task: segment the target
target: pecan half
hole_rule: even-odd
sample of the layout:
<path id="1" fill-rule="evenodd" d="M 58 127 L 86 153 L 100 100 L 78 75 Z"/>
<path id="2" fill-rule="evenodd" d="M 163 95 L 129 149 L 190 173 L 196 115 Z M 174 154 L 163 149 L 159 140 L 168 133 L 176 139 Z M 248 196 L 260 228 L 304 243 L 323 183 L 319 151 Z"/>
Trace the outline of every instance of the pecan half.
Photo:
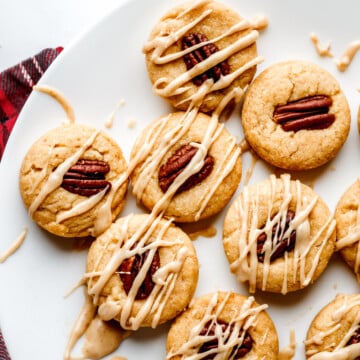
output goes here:
<path id="1" fill-rule="evenodd" d="M 243 342 L 239 345 L 232 348 L 229 358 L 234 359 L 239 359 L 245 356 L 252 348 L 253 341 L 250 335 L 246 332 L 244 336 Z M 229 326 L 229 324 L 219 320 L 215 323 L 209 321 L 201 331 L 199 336 L 214 336 L 216 327 L 221 327 L 221 333 L 225 334 Z M 218 348 L 218 338 L 206 342 L 202 344 L 199 350 L 199 353 L 204 353 L 214 349 Z M 206 360 L 210 360 L 215 358 L 218 352 L 214 352 L 200 359 Z M 231 336 L 233 330 L 233 326 L 230 326 L 230 331 L 228 331 L 227 338 L 222 339 L 224 344 L 228 341 Z M 215 333 L 218 334 L 219 330 Z"/>
<path id="2" fill-rule="evenodd" d="M 90 196 L 98 193 L 107 187 L 108 191 L 111 187 L 111 183 L 105 180 L 105 175 L 109 172 L 110 168 L 107 162 L 99 160 L 80 159 L 75 165 L 71 166 L 64 176 L 61 186 L 68 191 L 79 195 L 86 196 Z"/>
<path id="3" fill-rule="evenodd" d="M 206 59 L 219 50 L 217 46 L 213 43 L 209 43 L 183 56 L 183 58 L 188 71 L 189 70 L 202 61 Z M 227 61 L 223 61 L 201 74 L 192 79 L 193 83 L 198 86 L 208 79 L 213 79 L 215 82 L 219 80 L 222 75 L 226 75 L 230 73 L 230 67 Z M 195 45 L 208 41 L 208 39 L 206 35 L 199 33 L 192 33 L 182 38 L 182 50 L 185 50 Z"/>
<path id="4" fill-rule="evenodd" d="M 273 118 L 276 123 L 280 124 L 285 131 L 294 131 L 294 132 L 305 129 L 307 130 L 322 129 L 328 128 L 335 120 L 335 115 L 330 113 L 329 112 L 329 108 L 332 104 L 332 98 L 326 95 L 314 95 L 282 105 L 276 107 L 273 113 Z"/>
<path id="5" fill-rule="evenodd" d="M 134 281 L 136 277 L 140 271 L 149 254 L 149 250 L 141 254 L 137 254 L 131 257 L 124 260 L 119 267 L 117 272 L 119 275 L 123 284 L 124 289 L 127 294 L 129 293 Z M 155 284 L 151 278 L 160 266 L 160 257 L 157 250 L 152 260 L 149 270 L 146 275 L 144 280 L 140 286 L 136 295 L 135 300 L 143 300 L 147 298 L 150 294 L 154 288 Z"/>
<path id="6" fill-rule="evenodd" d="M 349 340 L 346 345 L 349 346 L 355 344 L 360 343 L 360 323 L 358 327 L 352 336 Z M 354 359 L 355 360 L 360 360 L 360 356 L 359 356 Z"/>
<path id="7" fill-rule="evenodd" d="M 191 160 L 196 153 L 199 148 L 187 144 L 178 149 L 167 161 L 167 162 L 160 167 L 158 175 L 158 179 L 161 190 L 165 193 L 179 174 L 183 171 L 186 166 Z M 177 194 L 182 192 L 188 190 L 201 182 L 210 175 L 214 165 L 214 161 L 213 156 L 207 155 L 204 161 L 204 164 L 200 171 L 188 178 L 179 188 L 176 193 Z"/>
<path id="8" fill-rule="evenodd" d="M 289 237 L 283 238 L 283 234 L 288 230 L 291 220 L 295 217 L 295 212 L 288 210 L 285 223 L 284 228 L 281 228 L 280 224 L 275 224 L 272 229 L 271 238 L 272 242 L 276 241 L 275 245 L 271 252 L 270 261 L 271 262 L 283 256 L 286 250 L 288 252 L 293 250 L 295 246 L 296 238 L 296 229 L 291 232 Z M 259 263 L 264 261 L 265 254 L 264 245 L 268 235 L 264 232 L 258 236 L 257 241 L 257 254 Z"/>

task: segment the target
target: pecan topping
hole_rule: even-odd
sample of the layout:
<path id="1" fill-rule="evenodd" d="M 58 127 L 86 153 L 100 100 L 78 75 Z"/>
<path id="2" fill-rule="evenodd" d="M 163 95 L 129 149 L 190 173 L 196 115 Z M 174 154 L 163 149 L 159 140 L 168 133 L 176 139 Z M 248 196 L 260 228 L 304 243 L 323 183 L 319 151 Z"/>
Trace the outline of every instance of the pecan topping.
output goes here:
<path id="1" fill-rule="evenodd" d="M 213 336 L 219 333 L 219 331 L 215 331 L 216 327 L 221 327 L 221 332 L 224 336 L 226 331 L 227 331 L 227 335 L 225 339 L 224 337 L 222 342 L 225 344 L 229 341 L 233 331 L 233 325 L 230 326 L 230 331 L 227 330 L 230 325 L 222 321 L 217 321 L 217 323 L 214 323 L 210 320 L 201 331 L 199 336 Z M 242 344 L 233 347 L 230 354 L 229 358 L 234 359 L 239 359 L 244 357 L 247 353 L 251 351 L 252 347 L 253 341 L 250 335 L 246 331 Z M 202 344 L 199 350 L 199 353 L 204 353 L 214 349 L 218 348 L 218 338 L 206 342 Z M 210 360 L 215 358 L 218 352 L 214 352 L 201 358 L 204 360 Z"/>
<path id="2" fill-rule="evenodd" d="M 355 344 L 360 343 L 360 323 L 359 326 L 355 331 L 351 338 L 349 340 L 346 345 L 349 346 Z M 354 359 L 355 360 L 360 360 L 360 356 L 359 356 Z"/>
<path id="3" fill-rule="evenodd" d="M 128 294 L 131 288 L 136 277 L 140 271 L 149 254 L 149 250 L 143 253 L 137 254 L 124 260 L 121 264 L 118 269 L 118 273 L 123 283 L 124 290 Z M 152 279 L 152 277 L 157 270 L 159 269 L 160 265 L 160 257 L 157 251 L 156 251 L 152 260 L 149 270 L 146 275 L 144 280 L 139 288 L 135 298 L 137 300 L 143 300 L 147 298 L 150 294 L 154 288 L 155 284 Z"/>
<path id="4" fill-rule="evenodd" d="M 281 105 L 276 107 L 273 114 L 274 121 L 282 126 L 283 130 L 288 131 L 294 131 L 294 132 L 305 129 L 307 130 L 322 129 L 328 128 L 335 120 L 335 115 L 330 113 L 329 112 L 329 108 L 332 104 L 332 99 L 326 95 L 315 95 Z"/>
<path id="5" fill-rule="evenodd" d="M 183 58 L 188 71 L 189 70 L 202 61 L 209 57 L 220 49 L 213 43 L 209 43 L 183 56 Z M 193 83 L 198 86 L 208 79 L 213 79 L 215 82 L 219 80 L 222 75 L 226 75 L 230 73 L 230 68 L 229 64 L 225 60 L 211 68 L 205 72 L 197 76 L 193 79 Z M 182 50 L 185 50 L 195 45 L 208 41 L 208 39 L 206 35 L 199 33 L 192 33 L 182 38 Z"/>
<path id="6" fill-rule="evenodd" d="M 111 189 L 111 183 L 105 180 L 105 175 L 109 172 L 110 168 L 108 163 L 100 160 L 96 160 L 80 159 L 75 165 L 71 166 L 64 176 L 61 186 L 68 191 L 79 195 L 86 196 L 90 196 L 98 193 L 106 188 Z"/>
<path id="7" fill-rule="evenodd" d="M 288 252 L 294 249 L 296 240 L 296 229 L 291 232 L 289 237 L 283 238 L 289 227 L 291 220 L 295 217 L 295 213 L 290 210 L 287 213 L 284 228 L 282 228 L 280 224 L 275 224 L 272 229 L 272 233 L 271 238 L 272 242 L 276 241 L 275 245 L 272 249 L 270 258 L 270 262 L 274 261 L 274 260 L 283 256 L 286 250 Z M 257 254 L 259 262 L 263 262 L 265 255 L 264 245 L 267 238 L 265 231 L 258 236 L 257 241 Z"/>
<path id="8" fill-rule="evenodd" d="M 165 193 L 179 174 L 183 171 L 186 166 L 191 160 L 196 153 L 198 149 L 195 147 L 188 144 L 178 149 L 167 161 L 167 162 L 160 167 L 158 177 L 160 189 Z M 204 161 L 204 164 L 200 171 L 194 174 L 187 179 L 179 188 L 176 193 L 176 195 L 191 188 L 200 183 L 209 176 L 213 168 L 214 164 L 214 160 L 212 156 L 207 155 Z"/>

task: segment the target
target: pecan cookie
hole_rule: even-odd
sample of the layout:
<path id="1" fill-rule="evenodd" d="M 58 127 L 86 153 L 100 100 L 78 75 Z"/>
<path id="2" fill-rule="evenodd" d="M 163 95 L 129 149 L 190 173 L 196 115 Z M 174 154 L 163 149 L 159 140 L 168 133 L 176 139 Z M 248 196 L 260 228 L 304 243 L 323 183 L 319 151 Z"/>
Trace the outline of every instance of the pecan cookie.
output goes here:
<path id="1" fill-rule="evenodd" d="M 248 297 L 230 292 L 217 292 L 202 296 L 192 301 L 188 309 L 183 312 L 172 324 L 167 339 L 167 360 L 194 359 L 238 359 L 242 358 L 261 359 L 278 359 L 278 341 L 277 332 L 271 319 L 266 311 L 267 306 L 257 304 L 252 297 Z"/>
<path id="2" fill-rule="evenodd" d="M 297 170 L 305 170 L 319 167 L 334 158 L 346 140 L 350 129 L 350 110 L 346 99 L 337 81 L 331 74 L 319 66 L 309 62 L 299 61 L 288 61 L 273 65 L 264 71 L 254 80 L 245 97 L 242 112 L 242 123 L 245 136 L 250 145 L 261 158 L 273 165 L 284 169 Z"/>
<path id="3" fill-rule="evenodd" d="M 131 215 L 119 219 L 91 245 L 88 255 L 87 263 L 88 293 L 93 297 L 95 305 L 99 305 L 98 314 L 104 321 L 114 319 L 119 321 L 121 328 L 129 330 L 136 330 L 141 327 L 154 327 L 173 318 L 187 306 L 193 295 L 197 284 L 198 274 L 198 262 L 194 246 L 188 236 L 179 228 L 175 226 L 169 221 L 150 215 Z"/>
<path id="4" fill-rule="evenodd" d="M 154 93 L 164 98 L 178 110 L 186 110 L 191 103 L 201 102 L 201 111 L 209 112 L 215 109 L 225 95 L 236 89 L 243 89 L 252 79 L 256 71 L 256 65 L 262 61 L 257 55 L 256 43 L 258 33 L 250 22 L 244 19 L 233 10 L 220 3 L 210 0 L 184 3 L 172 9 L 161 18 L 155 26 L 143 50 L 146 56 L 146 63 L 149 77 L 153 85 Z"/>
<path id="5" fill-rule="evenodd" d="M 338 202 L 335 213 L 335 217 L 337 225 L 337 237 L 336 248 L 340 251 L 341 255 L 346 262 L 353 270 L 357 277 L 358 282 L 360 283 L 360 179 L 359 179 L 349 187 Z"/>
<path id="6" fill-rule="evenodd" d="M 172 113 L 157 120 L 145 128 L 136 141 L 131 153 L 131 163 L 136 164 L 131 175 L 131 180 L 133 187 L 133 192 L 139 203 L 156 213 L 164 212 L 164 216 L 173 218 L 177 222 L 191 222 L 206 218 L 219 212 L 227 203 L 237 188 L 241 177 L 241 162 L 240 149 L 235 139 L 217 119 L 196 111 Z"/>
<path id="7" fill-rule="evenodd" d="M 249 282 L 249 292 L 255 292 L 256 288 L 266 291 L 279 293 L 283 294 L 303 288 L 315 281 L 325 269 L 334 250 L 336 236 L 335 231 L 335 222 L 329 209 L 319 196 L 309 187 L 299 182 L 290 180 L 290 175 L 282 175 L 280 179 L 271 174 L 269 179 L 250 186 L 245 187 L 239 197 L 234 201 L 225 217 L 223 231 L 223 243 L 226 255 L 230 264 L 230 269 L 237 277 L 240 282 Z"/>
<path id="8" fill-rule="evenodd" d="M 25 156 L 20 171 L 20 189 L 22 198 L 33 220 L 39 225 L 53 234 L 65 237 L 74 237 L 95 236 L 104 231 L 118 215 L 124 206 L 128 182 L 126 175 L 127 165 L 119 145 L 105 133 L 88 126 L 77 124 L 72 124 L 55 128 L 44 135 L 33 144 Z"/>
<path id="9" fill-rule="evenodd" d="M 312 322 L 308 330 L 305 343 L 306 353 L 306 358 L 311 360 L 324 359 L 347 359 L 360 360 L 360 294 L 350 295 L 341 294 L 321 309 Z"/>

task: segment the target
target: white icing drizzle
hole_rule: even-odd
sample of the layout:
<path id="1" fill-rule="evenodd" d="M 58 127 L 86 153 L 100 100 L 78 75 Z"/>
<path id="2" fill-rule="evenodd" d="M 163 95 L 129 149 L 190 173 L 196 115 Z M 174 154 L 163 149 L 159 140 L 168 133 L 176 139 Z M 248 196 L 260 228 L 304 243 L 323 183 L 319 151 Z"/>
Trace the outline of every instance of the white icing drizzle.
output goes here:
<path id="1" fill-rule="evenodd" d="M 331 352 L 324 351 L 316 354 L 310 357 L 309 360 L 352 360 L 359 356 L 360 356 L 360 343 L 357 343 L 335 351 Z"/>
<path id="2" fill-rule="evenodd" d="M 100 131 L 95 131 L 89 138 L 73 155 L 68 158 L 62 163 L 51 173 L 46 182 L 42 187 L 39 193 L 35 198 L 29 208 L 29 215 L 33 218 L 34 213 L 49 194 L 60 186 L 63 180 L 63 177 L 70 167 L 76 163 L 87 148 L 91 146 L 99 132 Z"/>
<path id="3" fill-rule="evenodd" d="M 156 64 L 164 64 L 172 62 L 197 49 L 209 43 L 214 43 L 226 37 L 238 32 L 249 29 L 251 31 L 223 49 L 221 49 L 171 81 L 167 78 L 161 78 L 156 81 L 153 86 L 153 91 L 158 95 L 165 97 L 169 97 L 183 93 L 187 91 L 190 87 L 184 85 L 192 79 L 235 54 L 256 42 L 259 32 L 253 28 L 264 29 L 267 25 L 267 20 L 265 16 L 259 16 L 250 21 L 243 19 L 228 30 L 219 36 L 202 43 L 193 46 L 187 49 L 167 55 L 163 55 L 167 50 L 171 46 L 180 39 L 195 26 L 212 13 L 212 9 L 206 9 L 196 18 L 191 22 L 168 34 L 161 34 L 153 39 L 148 41 L 143 48 L 144 53 L 152 52 L 150 57 L 152 62 Z M 211 86 L 209 86 L 205 95 L 217 90 L 223 89 L 227 87 L 247 70 L 263 61 L 263 57 L 257 57 L 240 68 L 223 77 L 215 83 L 210 79 Z M 176 21 L 190 11 L 202 5 L 204 1 L 197 1 L 184 12 L 180 13 L 174 21 Z M 183 101 L 191 100 L 191 97 Z"/>
<path id="4" fill-rule="evenodd" d="M 358 312 L 354 318 L 349 328 L 338 344 L 327 344 L 324 351 L 318 352 L 315 350 L 309 350 L 305 353 L 310 357 L 311 360 L 350 360 L 355 358 L 360 355 L 360 343 L 348 346 L 346 345 L 354 333 L 359 328 L 360 320 L 360 312 Z M 318 332 L 312 337 L 305 341 L 305 345 L 324 345 L 325 338 L 330 335 L 341 329 L 342 326 L 341 321 L 346 318 L 349 312 L 355 307 L 360 306 L 360 295 L 351 296 L 337 295 L 343 297 L 339 307 L 334 310 L 331 315 L 331 320 L 327 325 L 327 327 Z"/>
<path id="5" fill-rule="evenodd" d="M 61 212 L 56 215 L 56 223 L 60 223 L 70 218 L 86 212 L 88 211 L 97 205 L 103 198 L 108 190 L 108 186 L 106 186 L 102 191 L 80 202 L 73 206 L 70 210 L 64 211 Z"/>
<path id="6" fill-rule="evenodd" d="M 318 54 L 323 57 L 333 57 L 333 55 L 330 50 L 331 46 L 330 42 L 325 45 L 322 45 L 316 33 L 312 32 L 310 35 L 310 38 Z"/>
<path id="7" fill-rule="evenodd" d="M 103 320 L 97 315 L 91 322 L 86 331 L 84 335 L 84 341 L 82 349 L 82 353 L 84 354 L 84 359 L 100 360 L 106 355 L 110 354 L 118 348 L 121 343 L 130 333 L 119 328 L 111 325 Z"/>
<path id="8" fill-rule="evenodd" d="M 47 174 L 47 168 L 49 164 L 49 162 L 53 153 L 54 145 L 52 145 L 49 150 L 48 153 L 48 155 L 45 163 L 43 167 L 42 165 L 41 171 L 37 173 L 36 179 L 32 182 L 31 186 L 30 193 L 33 193 L 40 183 L 46 178 Z"/>
<path id="9" fill-rule="evenodd" d="M 65 112 L 67 116 L 69 123 L 74 123 L 75 121 L 75 115 L 73 109 L 70 104 L 68 100 L 66 98 L 59 90 L 49 86 L 50 85 L 42 85 L 38 84 L 33 86 L 33 90 L 35 90 L 46 94 L 52 97 L 61 105 Z"/>
<path id="10" fill-rule="evenodd" d="M 169 360 L 176 356 L 183 358 L 194 360 L 199 360 L 210 354 L 217 353 L 216 358 L 227 358 L 235 346 L 242 346 L 246 331 L 255 326 L 257 322 L 259 314 L 267 308 L 267 305 L 262 305 L 254 306 L 254 297 L 249 297 L 238 310 L 235 314 L 225 330 L 218 323 L 218 319 L 228 302 L 231 293 L 226 293 L 223 300 L 219 300 L 219 293 L 216 292 L 211 298 L 207 307 L 204 315 L 200 320 L 198 324 L 193 327 L 190 331 L 187 341 L 181 345 L 178 350 L 170 350 L 165 358 Z M 218 345 L 216 349 L 210 349 L 199 354 L 199 350 L 202 344 L 216 339 Z M 209 328 L 215 326 L 214 334 L 209 334 L 201 335 L 201 332 L 208 323 L 210 323 Z"/>
<path id="11" fill-rule="evenodd" d="M 338 70 L 344 72 L 348 67 L 351 63 L 353 59 L 356 54 L 360 49 L 360 41 L 355 41 L 351 43 L 350 43 L 346 50 L 344 52 L 340 59 L 336 59 L 334 60 Z"/>
<path id="12" fill-rule="evenodd" d="M 284 348 L 279 351 L 279 355 L 278 360 L 290 360 L 294 358 L 296 349 L 296 342 L 295 331 L 292 329 L 290 332 L 290 344 Z"/>
<path id="13" fill-rule="evenodd" d="M 17 239 L 14 242 L 4 253 L 0 255 L 0 263 L 3 263 L 12 255 L 19 249 L 25 240 L 29 229 L 25 228 L 24 229 Z"/>
<path id="14" fill-rule="evenodd" d="M 335 221 L 331 218 L 327 221 L 319 231 L 310 238 L 310 233 L 309 216 L 317 201 L 317 196 L 310 201 L 302 196 L 300 182 L 296 180 L 296 207 L 295 216 L 289 224 L 289 228 L 285 231 L 285 225 L 288 208 L 291 200 L 293 196 L 290 191 L 290 176 L 286 174 L 281 176 L 283 187 L 283 197 L 276 214 L 272 218 L 271 216 L 276 188 L 276 176 L 270 175 L 270 193 L 268 197 L 268 214 L 266 224 L 261 230 L 258 227 L 259 191 L 252 200 L 249 197 L 249 192 L 248 187 L 245 187 L 242 194 L 235 203 L 236 211 L 238 214 L 238 221 L 242 223 L 241 230 L 237 236 L 238 240 L 239 258 L 230 265 L 231 271 L 235 273 L 240 282 L 249 281 L 249 292 L 255 292 L 256 286 L 256 278 L 258 269 L 257 246 L 257 239 L 261 233 L 266 233 L 266 239 L 263 247 L 264 255 L 262 280 L 262 290 L 266 291 L 268 275 L 270 270 L 270 257 L 276 248 L 279 238 L 289 238 L 292 231 L 296 230 L 296 241 L 293 256 L 284 255 L 285 267 L 284 278 L 282 286 L 282 293 L 287 293 L 287 287 L 289 279 L 288 274 L 288 264 L 293 263 L 294 279 L 295 282 L 297 275 L 302 286 L 308 285 L 312 278 L 318 264 L 321 253 L 328 240 L 335 228 Z M 309 271 L 305 273 L 306 258 L 310 250 L 321 235 L 324 239 L 316 253 Z M 275 225 L 277 226 L 276 236 L 272 237 L 272 230 Z"/>
<path id="15" fill-rule="evenodd" d="M 65 351 L 64 360 L 68 360 L 83 359 L 83 357 L 78 358 L 74 358 L 71 354 L 77 342 L 82 336 L 85 332 L 95 315 L 96 311 L 96 306 L 92 303 L 92 299 L 87 295 L 86 291 L 84 291 L 85 297 L 85 302 L 71 331 Z"/>
<path id="16" fill-rule="evenodd" d="M 114 109 L 106 119 L 104 123 L 104 126 L 107 128 L 112 128 L 114 122 L 115 116 L 117 112 L 121 107 L 125 105 L 125 100 L 123 99 L 121 99 L 118 103 Z"/>
<path id="17" fill-rule="evenodd" d="M 140 327 L 145 317 L 150 314 L 153 318 L 152 327 L 156 327 L 160 319 L 161 314 L 169 296 L 173 290 L 176 281 L 186 258 L 189 254 L 186 246 L 181 246 L 181 242 L 176 240 L 168 241 L 161 239 L 171 224 L 171 221 L 165 221 L 161 224 L 161 215 L 155 218 L 150 214 L 146 219 L 140 228 L 127 240 L 127 231 L 128 223 L 126 220 L 118 236 L 116 246 L 110 259 L 103 270 L 99 272 L 86 274 L 85 276 L 91 278 L 95 276 L 98 277 L 93 284 L 89 283 L 88 293 L 94 297 L 96 302 L 100 294 L 102 289 L 110 278 L 117 270 L 121 263 L 127 258 L 149 251 L 147 258 L 136 277 L 132 285 L 124 304 L 121 308 L 119 303 L 110 297 L 99 308 L 99 314 L 103 315 L 107 319 L 113 318 L 120 310 L 120 324 L 123 329 L 136 330 Z M 178 246 L 179 248 L 171 261 L 163 265 L 157 270 L 153 276 L 153 280 L 155 284 L 154 288 L 149 296 L 144 302 L 141 308 L 135 316 L 131 315 L 135 301 L 135 297 L 151 265 L 154 256 L 159 247 L 171 247 Z M 148 243 L 149 239 L 156 234 L 153 233 L 158 226 L 161 226 L 155 239 Z"/>
<path id="18" fill-rule="evenodd" d="M 269 23 L 268 18 L 268 17 L 263 14 L 257 14 L 251 19 L 250 20 L 250 25 L 253 29 L 261 31 L 267 28 Z"/>

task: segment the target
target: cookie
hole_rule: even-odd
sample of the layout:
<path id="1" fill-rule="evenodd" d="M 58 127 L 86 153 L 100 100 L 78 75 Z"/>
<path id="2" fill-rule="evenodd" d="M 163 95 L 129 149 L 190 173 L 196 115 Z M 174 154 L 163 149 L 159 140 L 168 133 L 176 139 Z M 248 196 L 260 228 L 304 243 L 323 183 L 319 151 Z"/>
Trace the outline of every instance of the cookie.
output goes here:
<path id="1" fill-rule="evenodd" d="M 198 262 L 194 246 L 188 236 L 179 228 L 175 226 L 169 221 L 152 215 L 142 214 L 120 218 L 92 244 L 89 250 L 87 261 L 88 294 L 93 297 L 94 303 L 99 306 L 98 311 L 99 316 L 105 321 L 113 319 L 119 321 L 121 328 L 129 330 L 136 330 L 141 327 L 154 327 L 175 317 L 188 305 L 196 288 L 198 277 Z"/>
<path id="2" fill-rule="evenodd" d="M 341 294 L 321 309 L 312 322 L 308 330 L 305 343 L 306 355 L 306 359 L 316 360 L 327 359 L 351 359 L 358 360 L 360 357 L 360 294 L 352 295 Z"/>
<path id="3" fill-rule="evenodd" d="M 230 292 L 218 292 L 205 295 L 193 300 L 188 309 L 183 312 L 172 324 L 167 337 L 167 360 L 194 359 L 238 359 L 242 358 L 261 359 L 278 359 L 278 339 L 275 327 L 266 310 L 267 306 L 257 304 L 252 297 L 248 297 Z"/>
<path id="4" fill-rule="evenodd" d="M 338 202 L 335 213 L 335 217 L 337 225 L 337 237 L 336 248 L 339 250 L 342 257 L 354 272 L 357 277 L 358 282 L 360 283 L 360 179 L 359 179 L 349 187 Z"/>
<path id="5" fill-rule="evenodd" d="M 21 196 L 33 220 L 40 226 L 51 233 L 64 237 L 76 237 L 95 236 L 104 231 L 119 214 L 124 205 L 128 182 L 126 175 L 127 165 L 119 145 L 105 133 L 94 128 L 79 124 L 69 124 L 51 130 L 35 142 L 28 151 L 22 163 L 19 180 Z"/>
<path id="6" fill-rule="evenodd" d="M 302 61 L 289 61 L 275 64 L 265 70 L 253 81 L 246 94 L 242 110 L 242 123 L 245 137 L 258 156 L 267 162 L 277 167 L 292 170 L 306 170 L 315 168 L 325 164 L 335 157 L 346 140 L 349 132 L 351 119 L 349 105 L 337 81 L 330 73 L 313 63 Z"/>
<path id="7" fill-rule="evenodd" d="M 235 139 L 222 124 L 218 122 L 216 117 L 193 111 L 191 112 L 176 112 L 162 117 L 152 123 L 144 129 L 136 141 L 131 153 L 131 162 L 136 164 L 131 176 L 134 194 L 138 202 L 142 204 L 148 209 L 156 213 L 163 212 L 165 216 L 173 218 L 175 222 L 192 222 L 207 218 L 219 212 L 228 202 L 236 190 L 241 178 L 241 162 L 240 149 Z"/>
<path id="8" fill-rule="evenodd" d="M 157 23 L 151 32 L 148 42 L 144 46 L 143 51 L 145 55 L 148 73 L 153 86 L 153 90 L 155 94 L 162 97 L 178 110 L 186 110 L 191 105 L 201 103 L 200 108 L 202 112 L 211 112 L 217 107 L 226 94 L 243 89 L 249 84 L 256 72 L 256 65 L 262 61 L 257 55 L 256 41 L 259 33 L 253 29 L 253 25 L 232 9 L 218 2 L 210 0 L 189 2 L 175 7 L 166 13 Z"/>
<path id="9" fill-rule="evenodd" d="M 223 246 L 232 271 L 237 277 L 240 282 L 249 282 L 249 292 L 255 292 L 256 288 L 266 291 L 284 294 L 304 288 L 315 281 L 325 269 L 334 250 L 336 236 L 335 231 L 335 222 L 329 209 L 319 196 L 309 187 L 296 180 L 291 180 L 289 175 L 282 175 L 279 179 L 271 174 L 270 178 L 250 186 L 245 187 L 229 209 L 224 220 L 223 233 Z"/>

